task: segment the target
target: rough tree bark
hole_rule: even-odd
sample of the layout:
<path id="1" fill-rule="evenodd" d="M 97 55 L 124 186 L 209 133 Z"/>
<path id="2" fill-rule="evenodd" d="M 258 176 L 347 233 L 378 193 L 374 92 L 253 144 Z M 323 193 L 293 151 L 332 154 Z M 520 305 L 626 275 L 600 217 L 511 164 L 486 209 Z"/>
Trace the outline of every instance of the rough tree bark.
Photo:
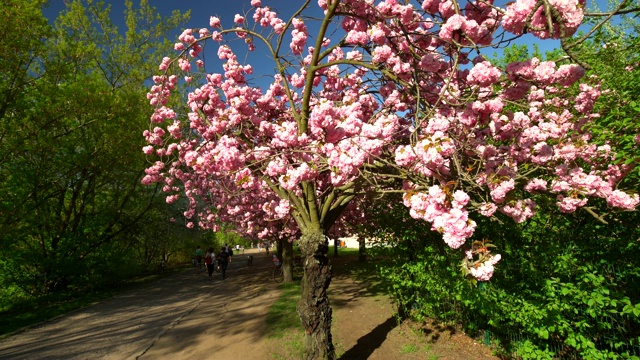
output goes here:
<path id="1" fill-rule="evenodd" d="M 336 359 L 335 350 L 333 345 L 331 331 L 332 311 L 327 294 L 327 290 L 331 281 L 331 268 L 327 255 L 329 248 L 328 242 L 322 230 L 314 230 L 303 234 L 300 240 L 300 247 L 302 251 L 304 274 L 302 285 L 302 296 L 297 306 L 297 310 L 305 330 L 305 359 L 311 360 L 322 359 Z"/>

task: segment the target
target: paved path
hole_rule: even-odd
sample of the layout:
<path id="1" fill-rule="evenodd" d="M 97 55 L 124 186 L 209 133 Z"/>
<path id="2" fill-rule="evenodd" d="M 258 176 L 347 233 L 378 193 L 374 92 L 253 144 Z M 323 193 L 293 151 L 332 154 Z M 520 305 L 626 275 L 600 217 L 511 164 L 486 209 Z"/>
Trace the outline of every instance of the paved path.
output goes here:
<path id="1" fill-rule="evenodd" d="M 267 310 L 282 293 L 270 279 L 271 259 L 263 253 L 249 252 L 244 255 L 235 255 L 226 280 L 221 280 L 220 274 L 211 282 L 204 272 L 186 271 L 122 294 L 0 340 L 0 359 L 140 359 L 201 360 L 216 359 L 233 360 L 296 359 L 300 351 L 292 351 L 283 340 L 272 341 L 265 337 Z M 393 307 L 387 296 L 378 292 L 368 283 L 360 283 L 347 275 L 350 264 L 339 259 L 333 259 L 335 274 L 329 292 L 333 310 L 333 337 L 340 360 L 424 360 L 436 358 L 444 360 L 493 359 L 491 352 L 462 334 L 436 329 L 429 330 L 432 339 L 427 343 L 420 333 L 406 326 L 396 326 Z M 246 258 L 251 253 L 254 257 L 254 266 L 247 266 Z M 406 351 L 408 345 L 421 350 L 410 353 Z"/>
<path id="2" fill-rule="evenodd" d="M 216 357 L 227 354 L 226 359 L 238 359 L 238 345 L 245 341 L 251 344 L 264 328 L 264 307 L 268 307 L 278 296 L 277 284 L 269 281 L 270 260 L 265 254 L 250 250 L 244 255 L 235 255 L 228 271 L 228 278 L 223 281 L 218 273 L 214 273 L 214 280 L 210 281 L 206 273 L 189 270 L 130 291 L 13 335 L 0 341 L 0 359 L 149 359 L 168 358 L 179 359 L 188 358 L 189 353 L 207 354 L 207 346 L 216 347 Z M 254 266 L 247 266 L 246 258 L 251 253 L 254 257 Z"/>

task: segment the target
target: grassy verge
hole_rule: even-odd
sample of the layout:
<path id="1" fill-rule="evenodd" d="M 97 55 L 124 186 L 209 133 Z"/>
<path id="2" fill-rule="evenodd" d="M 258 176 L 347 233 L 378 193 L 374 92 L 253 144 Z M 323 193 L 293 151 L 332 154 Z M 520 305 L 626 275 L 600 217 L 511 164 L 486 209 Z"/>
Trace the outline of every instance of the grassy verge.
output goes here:
<path id="1" fill-rule="evenodd" d="M 266 319 L 268 325 L 267 334 L 268 338 L 282 338 L 290 329 L 301 330 L 301 323 L 296 311 L 296 306 L 301 296 L 301 287 L 299 283 L 295 282 L 293 283 L 284 283 L 279 286 L 283 291 L 280 297 L 269 309 Z"/>
<path id="2" fill-rule="evenodd" d="M 285 283 L 280 285 L 282 292 L 278 300 L 269 308 L 266 319 L 267 325 L 266 335 L 268 339 L 278 345 L 272 347 L 276 350 L 271 355 L 271 359 L 288 359 L 293 358 L 297 359 L 302 358 L 304 353 L 303 338 L 303 331 L 300 320 L 297 314 L 296 306 L 301 296 L 301 284 L 297 281 L 292 283 Z"/>
<path id="3" fill-rule="evenodd" d="M 76 293 L 57 293 L 29 299 L 23 299 L 18 303 L 9 304 L 0 309 L 0 338 L 3 338 L 17 331 L 32 326 L 90 305 L 98 301 L 109 298 L 122 292 L 127 291 L 175 273 L 184 270 L 184 267 L 166 270 L 161 273 L 143 275 L 138 277 L 121 282 L 117 287 L 111 288 L 96 289 L 90 292 Z"/>
<path id="4" fill-rule="evenodd" d="M 383 251 L 371 249 L 367 249 L 367 261 L 364 262 L 358 261 L 359 254 L 359 250 L 355 248 L 345 248 L 339 250 L 338 258 L 333 256 L 333 248 L 330 252 L 329 257 L 333 264 L 333 272 L 334 276 L 345 275 L 350 277 L 362 283 L 367 283 L 367 287 L 366 292 L 370 295 L 389 295 L 389 284 L 385 282 L 384 278 L 380 277 L 378 272 L 377 267 L 389 261 Z"/>

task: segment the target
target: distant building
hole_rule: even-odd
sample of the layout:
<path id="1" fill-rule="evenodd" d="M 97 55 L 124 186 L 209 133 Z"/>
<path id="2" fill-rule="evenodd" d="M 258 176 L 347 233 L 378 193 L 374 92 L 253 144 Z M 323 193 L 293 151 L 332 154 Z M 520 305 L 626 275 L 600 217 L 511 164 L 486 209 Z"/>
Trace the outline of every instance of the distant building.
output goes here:
<path id="1" fill-rule="evenodd" d="M 346 248 L 359 248 L 358 236 L 352 236 L 350 237 L 342 237 L 338 240 L 343 241 Z M 365 242 L 365 246 L 368 248 L 372 247 L 373 243 L 373 242 L 368 239 Z"/>

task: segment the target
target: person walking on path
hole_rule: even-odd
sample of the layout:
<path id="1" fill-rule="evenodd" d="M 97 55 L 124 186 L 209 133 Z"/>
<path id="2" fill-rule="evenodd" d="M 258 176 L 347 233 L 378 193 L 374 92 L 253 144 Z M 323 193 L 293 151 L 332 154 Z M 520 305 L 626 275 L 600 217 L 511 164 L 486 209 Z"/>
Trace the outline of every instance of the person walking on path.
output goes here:
<path id="1" fill-rule="evenodd" d="M 204 252 L 203 251 L 199 245 L 198 244 L 196 251 L 196 261 L 198 265 L 198 270 L 202 269 L 202 260 Z"/>
<path id="2" fill-rule="evenodd" d="M 208 273 L 209 278 L 212 279 L 212 275 L 214 270 L 214 258 L 215 256 L 214 249 L 210 247 L 205 255 L 205 262 Z"/>
<path id="3" fill-rule="evenodd" d="M 234 255 L 233 251 L 231 247 L 227 245 L 225 245 L 226 252 L 228 253 L 228 261 L 229 263 L 232 262 L 233 255 Z"/>
<path id="4" fill-rule="evenodd" d="M 229 254 L 225 248 L 226 247 L 222 247 L 222 248 L 218 254 L 217 253 L 216 259 L 218 263 L 219 270 L 220 270 L 222 274 L 222 278 L 225 279 L 226 277 L 226 270 L 229 258 Z"/>

